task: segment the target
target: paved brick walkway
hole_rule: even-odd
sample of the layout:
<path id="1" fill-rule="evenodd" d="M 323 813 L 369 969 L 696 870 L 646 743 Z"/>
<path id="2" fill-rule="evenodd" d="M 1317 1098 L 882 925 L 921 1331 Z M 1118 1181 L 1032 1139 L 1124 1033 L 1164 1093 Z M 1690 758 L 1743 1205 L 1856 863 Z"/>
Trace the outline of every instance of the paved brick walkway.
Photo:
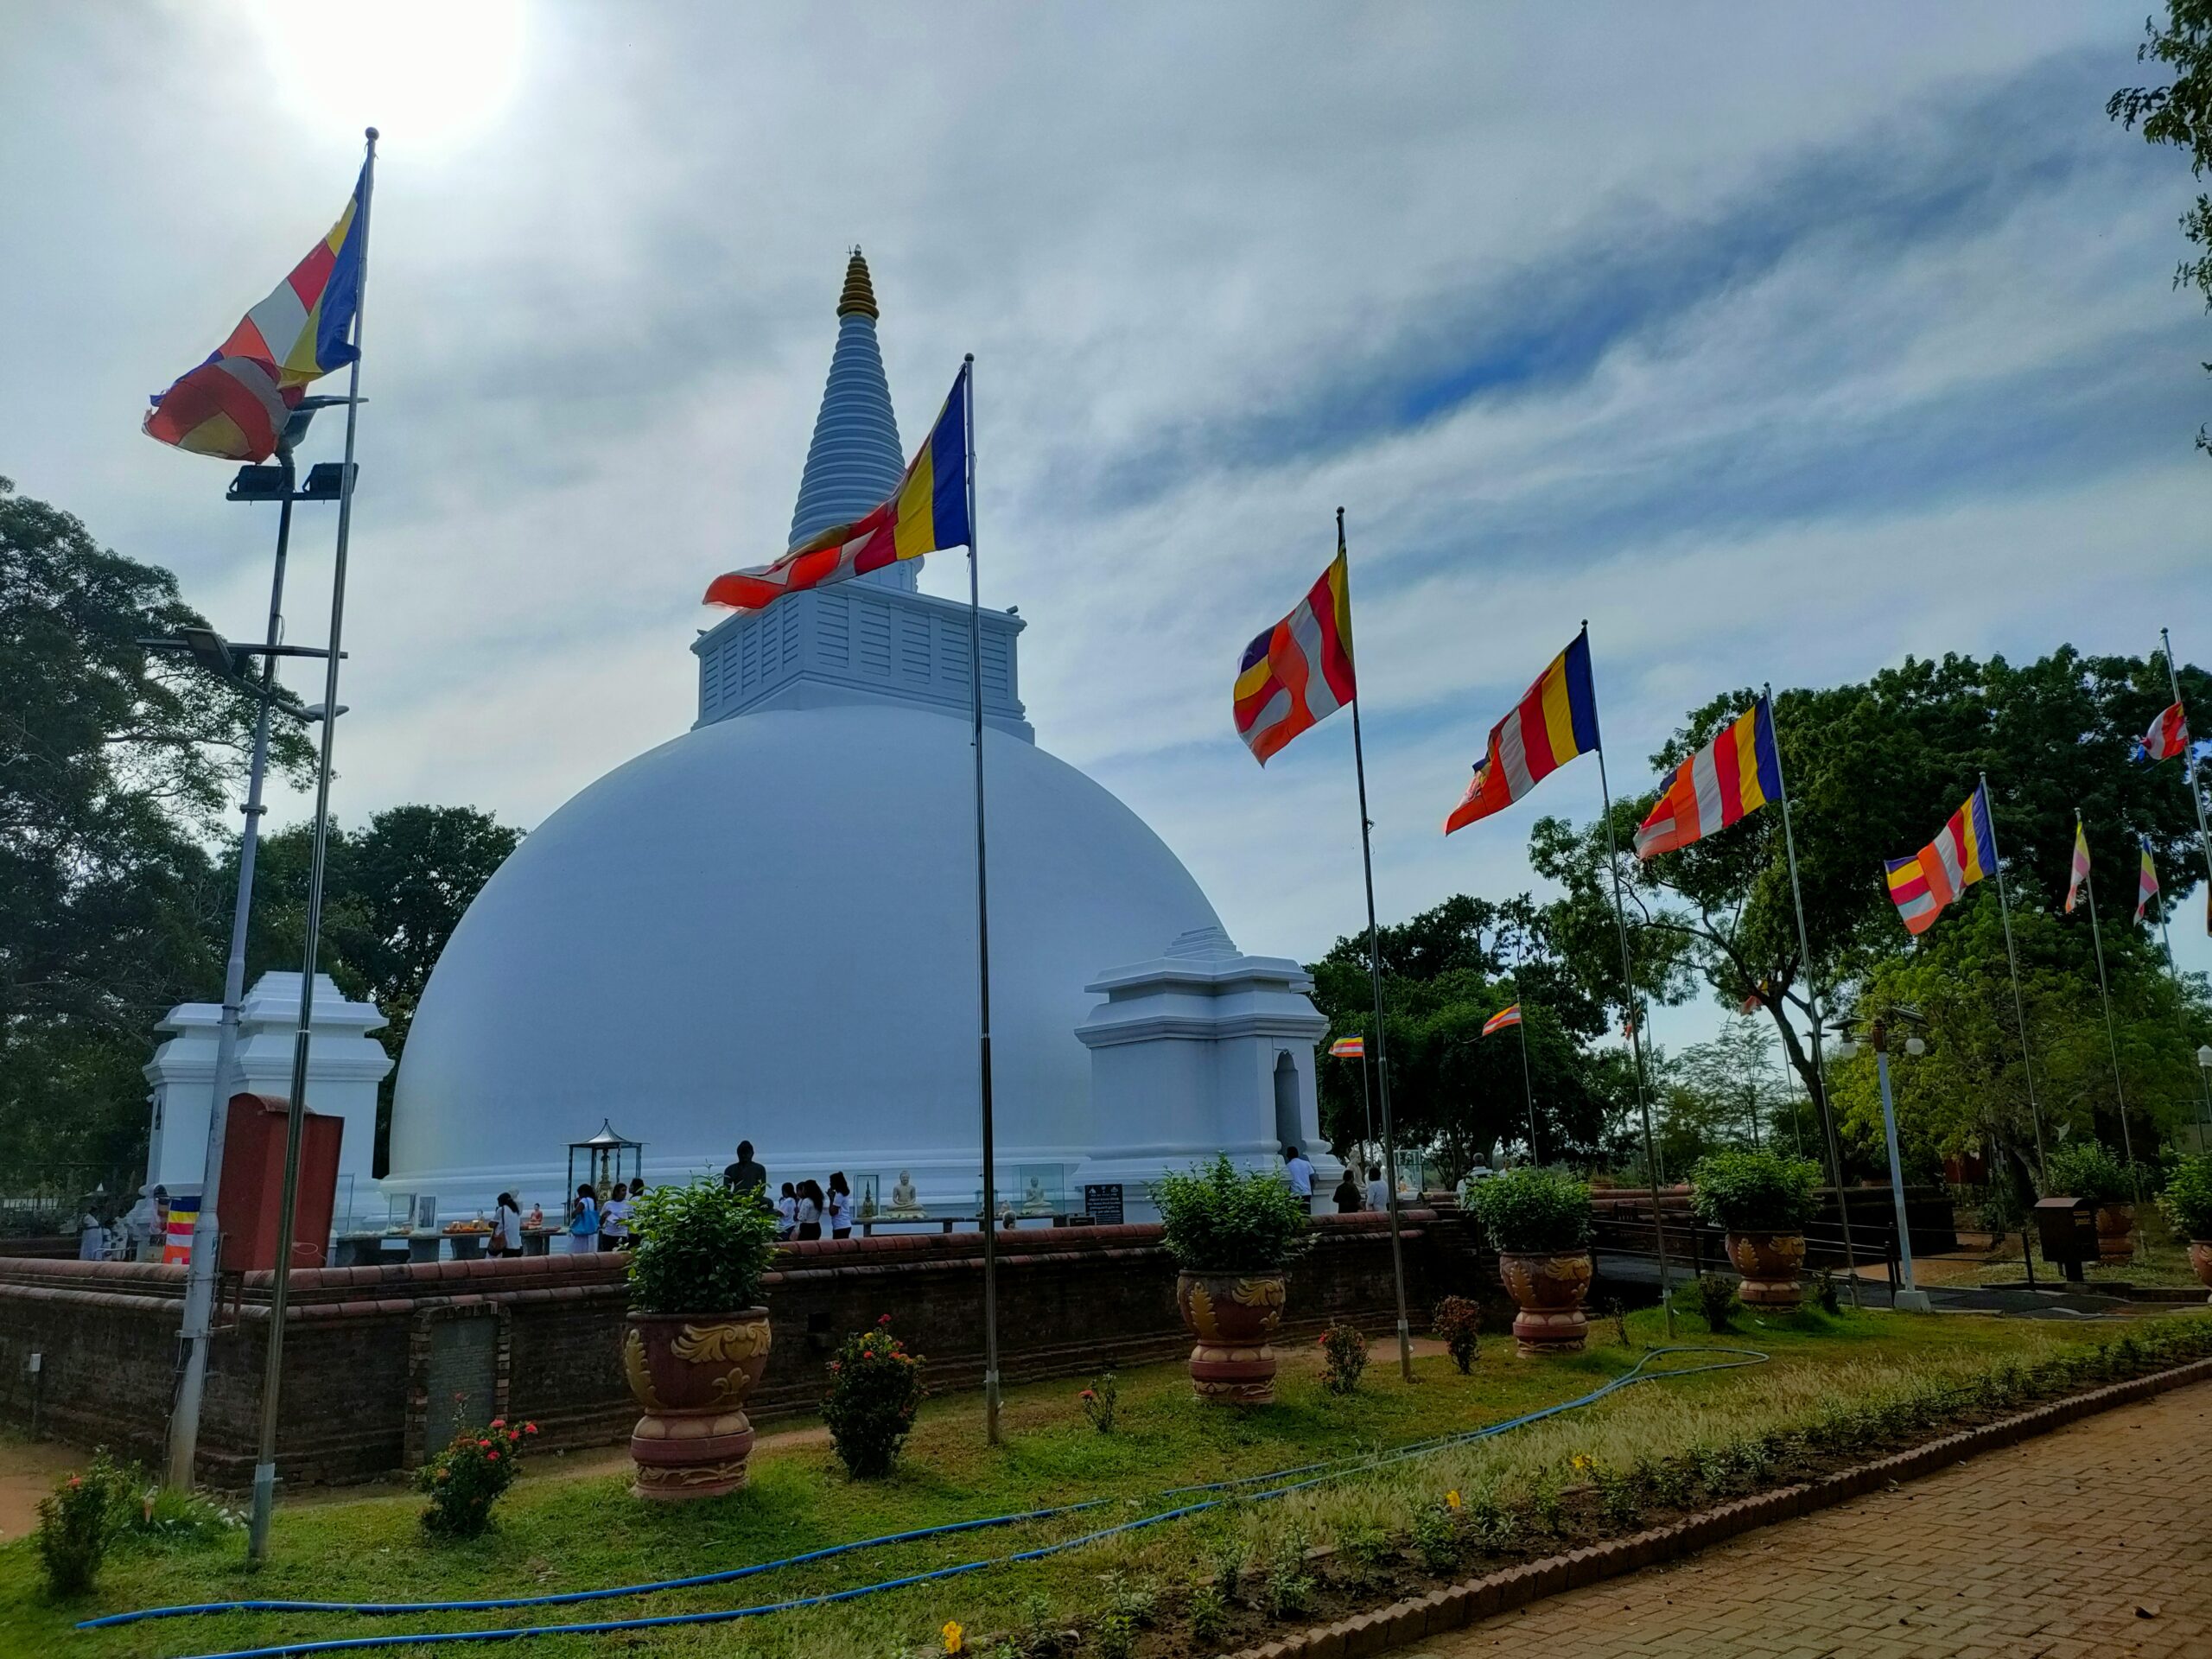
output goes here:
<path id="1" fill-rule="evenodd" d="M 2200 1384 L 2113 1411 L 1890 1491 L 1762 1530 L 1678 1563 L 1557 1596 L 1409 1649 L 1430 1659 L 1471 1659 L 1497 1653 L 1599 1659 L 2058 1659 L 2126 1653 L 2201 1659 L 2212 1653 L 2212 1384 Z"/>

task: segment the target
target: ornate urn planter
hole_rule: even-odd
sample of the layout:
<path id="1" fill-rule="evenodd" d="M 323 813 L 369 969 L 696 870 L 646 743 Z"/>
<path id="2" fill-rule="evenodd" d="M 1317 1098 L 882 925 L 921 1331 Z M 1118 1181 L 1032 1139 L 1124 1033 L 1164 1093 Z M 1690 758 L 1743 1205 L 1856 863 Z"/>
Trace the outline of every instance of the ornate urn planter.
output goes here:
<path id="1" fill-rule="evenodd" d="M 2127 1262 L 2133 1256 L 2135 1210 L 2132 1202 L 2101 1205 L 2095 1211 L 2100 1262 L 2108 1264 Z"/>
<path id="2" fill-rule="evenodd" d="M 1498 1257 L 1501 1280 L 1520 1309 L 1512 1325 L 1518 1350 L 1523 1356 L 1581 1351 L 1586 1344 L 1587 1319 L 1583 1308 L 1593 1273 L 1592 1257 L 1586 1249 L 1536 1255 L 1502 1252 Z"/>
<path id="3" fill-rule="evenodd" d="M 1802 1300 L 1802 1272 L 1807 1244 L 1802 1232 L 1730 1232 L 1726 1235 L 1726 1246 L 1729 1260 L 1741 1277 L 1740 1297 L 1746 1305 L 1786 1309 L 1799 1306 Z"/>
<path id="4" fill-rule="evenodd" d="M 1185 1270 L 1178 1274 L 1177 1301 L 1183 1321 L 1197 1340 L 1188 1361 L 1194 1392 L 1204 1402 L 1223 1404 L 1266 1404 L 1274 1402 L 1277 1359 L 1268 1341 L 1280 1325 L 1287 1294 L 1285 1278 L 1281 1273 L 1207 1273 Z"/>
<path id="5" fill-rule="evenodd" d="M 2189 1246 L 2189 1260 L 2201 1283 L 2212 1288 L 2212 1240 L 2192 1240 Z M 2208 1301 L 2212 1301 L 2212 1297 L 2208 1297 Z"/>
<path id="6" fill-rule="evenodd" d="M 681 1500 L 715 1497 L 744 1486 L 755 1433 L 742 1404 L 765 1371 L 772 1340 L 767 1310 L 755 1307 L 720 1316 L 629 1313 L 622 1348 L 630 1390 L 645 1413 L 634 1427 L 629 1446 L 637 1471 L 632 1492 L 642 1499 Z"/>

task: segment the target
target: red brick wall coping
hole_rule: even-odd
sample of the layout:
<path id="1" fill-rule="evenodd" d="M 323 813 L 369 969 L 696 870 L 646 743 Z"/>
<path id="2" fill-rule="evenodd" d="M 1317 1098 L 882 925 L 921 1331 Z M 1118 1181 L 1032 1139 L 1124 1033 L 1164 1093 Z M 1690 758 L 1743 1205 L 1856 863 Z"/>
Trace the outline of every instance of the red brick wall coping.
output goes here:
<path id="1" fill-rule="evenodd" d="M 1837 1505 L 1901 1481 L 1924 1476 L 1976 1455 L 2053 1431 L 2082 1418 L 2212 1377 L 2212 1357 L 2063 1398 L 1994 1422 L 1943 1436 L 1906 1451 L 1804 1484 L 1793 1484 L 1722 1504 L 1675 1522 L 1502 1570 L 1338 1622 L 1313 1627 L 1243 1651 L 1231 1659 L 1361 1659 L 1456 1630 L 1543 1598 L 1691 1554 L 1754 1529 Z"/>

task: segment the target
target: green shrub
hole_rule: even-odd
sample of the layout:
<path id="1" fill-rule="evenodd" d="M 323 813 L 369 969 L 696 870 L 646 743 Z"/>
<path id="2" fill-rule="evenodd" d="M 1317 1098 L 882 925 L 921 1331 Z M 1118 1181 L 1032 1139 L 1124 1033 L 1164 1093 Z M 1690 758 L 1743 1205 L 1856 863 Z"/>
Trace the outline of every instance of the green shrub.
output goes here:
<path id="1" fill-rule="evenodd" d="M 1222 1593 L 1211 1584 L 1203 1584 L 1195 1589 L 1190 1600 L 1188 1616 L 1192 1635 L 1199 1643 L 1210 1645 L 1218 1641 L 1227 1630 L 1228 1604 Z"/>
<path id="2" fill-rule="evenodd" d="M 1324 1353 L 1324 1386 L 1331 1392 L 1344 1395 L 1355 1391 L 1369 1358 L 1369 1341 L 1354 1325 L 1336 1320 L 1322 1334 L 1318 1341 Z"/>
<path id="3" fill-rule="evenodd" d="M 1541 1254 L 1576 1250 L 1586 1245 L 1591 1229 L 1592 1215 L 1588 1185 L 1565 1170 L 1524 1166 L 1503 1172 L 1470 1188 L 1471 1201 L 1493 1249 L 1508 1254 Z"/>
<path id="4" fill-rule="evenodd" d="M 1415 1554 L 1427 1571 L 1438 1574 L 1448 1573 L 1458 1563 L 1461 1551 L 1460 1533 L 1452 1510 L 1446 1503 L 1426 1503 L 1414 1512 L 1409 1537 Z"/>
<path id="5" fill-rule="evenodd" d="M 1432 1332 L 1443 1341 L 1459 1374 L 1468 1375 L 1479 1351 L 1480 1306 L 1469 1298 L 1448 1294 L 1437 1303 L 1432 1315 Z"/>
<path id="6" fill-rule="evenodd" d="M 472 1537 L 479 1535 L 491 1526 L 493 1507 L 518 1477 L 524 1440 L 537 1433 L 534 1423 L 512 1427 L 504 1418 L 496 1418 L 480 1429 L 464 1429 L 417 1471 L 416 1485 L 431 1501 L 420 1517 L 424 1529 L 437 1537 Z"/>
<path id="7" fill-rule="evenodd" d="M 884 1314 L 871 1330 L 849 1335 L 830 1363 L 830 1388 L 821 1408 L 838 1456 L 855 1478 L 877 1478 L 887 1475 L 912 1425 L 924 1394 L 921 1357 L 910 1353 L 891 1332 L 889 1314 Z"/>
<path id="8" fill-rule="evenodd" d="M 2126 1166 L 2099 1141 L 2088 1137 L 2056 1147 L 2049 1153 L 2044 1185 L 2044 1196 L 2063 1196 L 2085 1198 L 2100 1206 L 2129 1202 L 2134 1195 Z"/>
<path id="9" fill-rule="evenodd" d="M 716 1179 L 702 1178 L 687 1185 L 652 1186 L 634 1207 L 629 1222 L 633 1242 L 626 1263 L 632 1309 L 655 1315 L 721 1313 L 756 1307 L 776 1246 L 776 1218 L 750 1194 L 731 1192 Z"/>
<path id="10" fill-rule="evenodd" d="M 67 1475 L 38 1505 L 33 1543 L 49 1593 L 56 1599 L 74 1598 L 90 1590 L 125 1518 L 129 1502 L 123 1471 L 99 1451 L 86 1473 Z"/>
<path id="11" fill-rule="evenodd" d="M 1789 1158 L 1768 1151 L 1723 1150 L 1703 1157 L 1693 1169 L 1694 1205 L 1699 1217 L 1709 1224 L 1736 1233 L 1790 1233 L 1801 1231 L 1816 1213 L 1815 1192 L 1821 1179 L 1820 1166 L 1811 1160 Z"/>
<path id="12" fill-rule="evenodd" d="M 1118 1412 L 1118 1380 L 1116 1373 L 1110 1369 L 1099 1376 L 1090 1387 L 1081 1390 L 1078 1397 L 1089 1422 L 1099 1433 L 1112 1433 L 1116 1428 Z"/>
<path id="13" fill-rule="evenodd" d="M 2158 1203 L 2176 1232 L 2192 1241 L 2212 1240 L 2212 1154 L 2196 1154 L 2180 1159 Z"/>
<path id="14" fill-rule="evenodd" d="M 1269 1562 L 1262 1597 L 1264 1611 L 1276 1619 L 1289 1619 L 1306 1616 L 1313 1607 L 1316 1584 L 1306 1560 L 1307 1539 L 1303 1532 L 1294 1528 L 1282 1536 Z"/>
<path id="15" fill-rule="evenodd" d="M 1707 1274 L 1677 1287 L 1673 1297 L 1678 1311 L 1694 1313 L 1704 1321 L 1709 1332 L 1717 1334 L 1733 1331 L 1732 1318 L 1741 1309 L 1735 1281 L 1716 1274 Z"/>
<path id="16" fill-rule="evenodd" d="M 1164 1246 L 1182 1270 L 1205 1273 L 1270 1273 L 1281 1270 L 1306 1249 L 1308 1216 L 1306 1201 L 1293 1194 L 1284 1181 L 1270 1172 L 1239 1173 L 1224 1154 L 1187 1172 L 1167 1172 L 1152 1187 L 1152 1196 L 1161 1218 Z"/>

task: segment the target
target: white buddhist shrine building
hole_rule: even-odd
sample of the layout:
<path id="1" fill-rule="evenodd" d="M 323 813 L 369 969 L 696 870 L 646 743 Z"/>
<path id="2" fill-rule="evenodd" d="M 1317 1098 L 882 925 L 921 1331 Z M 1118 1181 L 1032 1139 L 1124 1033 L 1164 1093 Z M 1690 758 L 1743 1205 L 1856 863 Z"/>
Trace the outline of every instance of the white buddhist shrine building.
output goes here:
<path id="1" fill-rule="evenodd" d="M 697 639 L 698 716 L 690 729 L 588 785 L 532 832 L 480 893 L 452 937 L 420 1002 L 396 1085 L 386 1189 L 436 1195 L 442 1215 L 481 1210 L 503 1188 L 553 1211 L 567 1181 L 567 1147 L 607 1122 L 642 1145 L 646 1178 L 666 1182 L 721 1168 L 748 1138 L 775 1182 L 842 1172 L 880 1214 L 903 1184 L 932 1215 L 974 1217 L 981 1184 L 973 763 L 969 607 L 918 591 L 911 563 L 727 618 Z M 1109 791 L 1039 746 L 1020 697 L 1021 619 L 1011 610 L 982 612 L 998 1191 L 1017 1208 L 1081 1211 L 1086 1186 L 1120 1185 L 1130 1219 L 1147 1213 L 1145 1183 L 1219 1150 L 1249 1166 L 1274 1165 L 1286 1139 L 1318 1149 L 1313 1046 L 1325 1027 L 1297 962 L 1240 953 L 1197 882 L 1156 834 Z M 877 342 L 878 310 L 867 266 L 855 251 L 837 308 L 837 339 L 789 534 L 792 543 L 868 512 L 896 489 L 905 459 Z"/>

